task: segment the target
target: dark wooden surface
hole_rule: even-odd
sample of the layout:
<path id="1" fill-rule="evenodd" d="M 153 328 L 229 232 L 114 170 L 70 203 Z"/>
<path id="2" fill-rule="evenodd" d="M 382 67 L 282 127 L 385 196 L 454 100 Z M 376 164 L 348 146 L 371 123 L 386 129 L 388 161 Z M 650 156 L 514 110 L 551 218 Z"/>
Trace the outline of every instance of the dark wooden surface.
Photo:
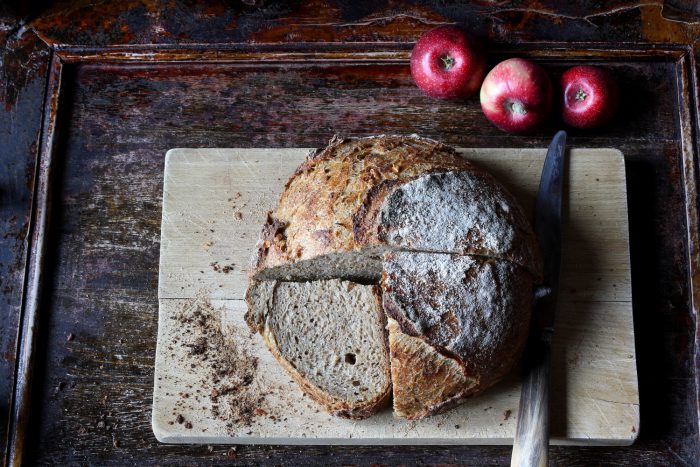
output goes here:
<path id="1" fill-rule="evenodd" d="M 514 55 L 533 57 L 557 77 L 566 66 L 583 61 L 608 65 L 624 88 L 623 112 L 612 126 L 592 133 L 570 131 L 570 146 L 619 147 L 626 155 L 636 341 L 641 403 L 641 433 L 633 447 L 587 448 L 553 447 L 550 460 L 559 465 L 698 465 L 697 328 L 693 299 L 700 297 L 693 286 L 698 269 L 697 216 L 698 73 L 700 13 L 692 1 L 659 2 L 576 2 L 576 6 L 558 6 L 554 0 L 536 2 L 477 2 L 465 7 L 458 2 L 260 2 L 252 6 L 237 2 L 75 2 L 38 7 L 0 23 L 4 110 L 0 115 L 0 164 L 10 169 L 0 173 L 0 269 L 3 293 L 0 305 L 0 418 L 4 430 L 14 372 L 19 309 L 26 270 L 27 229 L 51 48 L 63 62 L 60 105 L 48 111 L 58 124 L 54 148 L 53 206 L 35 367 L 31 425 L 26 435 L 31 464 L 188 464 L 235 461 L 244 464 L 424 464 L 508 465 L 509 447 L 293 447 L 241 446 L 234 452 L 224 447 L 158 445 L 149 427 L 157 317 L 157 276 L 164 153 L 171 147 L 314 146 L 325 144 L 332 134 L 418 133 L 463 146 L 508 147 L 545 146 L 560 124 L 555 120 L 537 134 L 524 137 L 504 134 L 487 122 L 476 101 L 445 103 L 427 99 L 412 84 L 406 60 L 413 40 L 423 31 L 442 23 L 460 22 L 487 40 L 492 62 Z"/>

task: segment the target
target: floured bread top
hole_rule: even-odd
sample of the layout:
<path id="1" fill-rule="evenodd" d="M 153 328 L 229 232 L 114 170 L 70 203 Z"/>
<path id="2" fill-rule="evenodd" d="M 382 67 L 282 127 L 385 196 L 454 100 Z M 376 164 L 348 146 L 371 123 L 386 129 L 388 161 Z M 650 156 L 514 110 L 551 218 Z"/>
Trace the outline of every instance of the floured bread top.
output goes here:
<path id="1" fill-rule="evenodd" d="M 353 251 L 376 242 L 376 229 L 374 220 L 384 198 L 392 188 L 426 173 L 453 170 L 474 170 L 473 166 L 450 147 L 436 141 L 415 136 L 379 136 L 366 138 L 346 139 L 334 138 L 326 148 L 311 153 L 288 181 L 275 211 L 271 213 L 264 227 L 253 266 L 256 272 L 266 268 L 310 259 L 326 253 Z"/>
<path id="2" fill-rule="evenodd" d="M 473 369 L 479 369 L 478 374 L 493 374 L 501 362 L 513 363 L 514 359 L 506 358 L 511 354 L 510 347 L 519 352 L 528 329 L 532 288 L 532 277 L 510 261 L 480 257 L 434 253 L 404 252 L 389 252 L 384 255 L 383 298 L 385 312 L 397 321 L 403 331 L 410 335 L 422 337 L 435 346 L 457 356 Z"/>
<path id="3" fill-rule="evenodd" d="M 536 244 L 533 232 L 521 208 L 512 196 L 489 174 L 479 171 L 450 172 L 426 174 L 397 187 L 385 200 L 379 216 L 379 238 L 389 246 L 404 250 L 409 250 L 481 255 L 486 257 L 507 259 L 526 268 L 536 275 L 540 270 L 539 257 L 534 249 Z"/>

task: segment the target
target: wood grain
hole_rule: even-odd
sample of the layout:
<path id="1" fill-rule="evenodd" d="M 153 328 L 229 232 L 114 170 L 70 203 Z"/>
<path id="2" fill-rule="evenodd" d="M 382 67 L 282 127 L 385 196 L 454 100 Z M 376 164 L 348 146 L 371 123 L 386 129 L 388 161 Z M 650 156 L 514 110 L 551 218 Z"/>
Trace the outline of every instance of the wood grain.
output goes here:
<path id="1" fill-rule="evenodd" d="M 261 358 L 259 387 L 276 388 L 264 410 L 276 419 L 258 417 L 252 427 L 241 426 L 228 434 L 224 422 L 212 419 L 205 401 L 183 401 L 178 388 L 199 381 L 207 365 L 192 366 L 185 353 L 193 338 L 191 330 L 172 319 L 185 300 L 203 296 L 225 306 L 224 319 L 235 323 L 230 339 L 248 343 L 248 333 L 242 317 L 245 307 L 242 300 L 247 284 L 247 264 L 267 212 L 273 208 L 285 182 L 307 153 L 309 149 L 178 149 L 169 151 L 165 164 L 159 291 L 160 307 L 153 422 L 157 437 L 165 442 L 236 443 L 392 444 L 401 443 L 444 444 L 503 444 L 512 442 L 515 416 L 503 420 L 502 413 L 516 413 L 521 386 L 514 378 L 447 414 L 412 423 L 392 419 L 390 410 L 363 422 L 345 422 L 315 411 L 266 350 L 261 339 L 256 334 L 250 354 Z M 624 163 L 620 151 L 600 149 L 575 149 L 571 151 L 569 194 L 565 207 L 564 236 L 564 270 L 560 302 L 562 330 L 556 334 L 554 353 L 570 356 L 566 365 L 556 369 L 554 388 L 563 409 L 557 412 L 555 444 L 630 444 L 636 437 L 639 425 L 630 279 Z M 494 149 L 462 149 L 464 156 L 494 173 L 532 212 L 545 150 Z M 176 409 L 199 428 L 190 430 L 172 423 Z M 296 431 L 278 421 L 286 417 Z M 606 405 L 604 412 L 590 408 Z M 207 395 L 211 388 L 197 388 Z"/>
<path id="2" fill-rule="evenodd" d="M 137 8 L 130 2 L 105 2 L 96 4 L 87 0 L 59 2 L 31 23 L 49 44 L 95 46 L 147 43 L 157 44 L 192 43 L 258 43 L 333 42 L 356 43 L 412 42 L 422 33 L 441 24 L 458 23 L 478 35 L 494 41 L 515 43 L 553 41 L 573 42 L 688 43 L 695 40 L 700 29 L 697 11 L 680 0 L 665 2 L 661 0 L 632 1 L 616 0 L 601 4 L 589 0 L 564 4 L 551 0 L 518 3 L 485 1 L 464 3 L 443 2 L 405 3 L 398 7 L 390 2 L 360 2 L 311 0 L 302 2 L 254 1 L 233 5 L 225 0 L 194 1 L 185 15 L 177 0 L 139 2 Z M 108 23 L 101 20 L 107 17 L 120 19 Z"/>

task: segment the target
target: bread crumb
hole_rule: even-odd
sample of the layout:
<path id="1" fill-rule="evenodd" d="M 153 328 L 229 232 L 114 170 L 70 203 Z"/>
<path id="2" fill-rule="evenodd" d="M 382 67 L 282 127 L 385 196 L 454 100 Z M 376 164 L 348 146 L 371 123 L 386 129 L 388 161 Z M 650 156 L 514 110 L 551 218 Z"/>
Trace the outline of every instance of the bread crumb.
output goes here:
<path id="1" fill-rule="evenodd" d="M 266 401 L 267 392 L 251 383 L 256 379 L 258 372 L 258 358 L 253 355 L 248 343 L 250 339 L 232 339 L 225 336 L 221 326 L 221 309 L 214 308 L 204 293 L 198 293 L 195 299 L 184 300 L 173 318 L 181 325 L 184 334 L 180 344 L 188 349 L 188 363 L 205 369 L 198 385 L 201 393 L 208 394 L 211 402 L 211 416 L 227 422 L 227 430 L 231 433 L 237 432 L 236 426 L 249 426 L 255 417 L 268 414 L 261 407 Z M 215 271 L 228 273 L 234 265 L 221 267 L 216 263 L 211 263 Z M 238 336 L 246 336 L 251 334 L 247 328 L 237 328 L 231 335 Z M 182 392 L 179 396 L 184 400 L 191 394 Z"/>

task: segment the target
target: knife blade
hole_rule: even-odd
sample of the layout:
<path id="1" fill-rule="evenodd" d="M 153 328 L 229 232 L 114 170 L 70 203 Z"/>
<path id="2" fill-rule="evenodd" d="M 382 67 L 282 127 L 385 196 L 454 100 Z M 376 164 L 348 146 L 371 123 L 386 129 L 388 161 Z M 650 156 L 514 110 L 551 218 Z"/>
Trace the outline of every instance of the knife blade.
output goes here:
<path id="1" fill-rule="evenodd" d="M 561 259 L 561 222 L 565 159 L 566 132 L 560 130 L 550 143 L 544 163 L 535 206 L 535 219 L 534 228 L 539 244 L 543 260 L 543 283 L 535 289 L 535 299 L 528 348 L 526 354 L 526 371 L 522 387 L 511 461 L 511 467 L 546 466 L 548 461 L 549 427 L 549 399 L 551 342 L 557 305 Z"/>

